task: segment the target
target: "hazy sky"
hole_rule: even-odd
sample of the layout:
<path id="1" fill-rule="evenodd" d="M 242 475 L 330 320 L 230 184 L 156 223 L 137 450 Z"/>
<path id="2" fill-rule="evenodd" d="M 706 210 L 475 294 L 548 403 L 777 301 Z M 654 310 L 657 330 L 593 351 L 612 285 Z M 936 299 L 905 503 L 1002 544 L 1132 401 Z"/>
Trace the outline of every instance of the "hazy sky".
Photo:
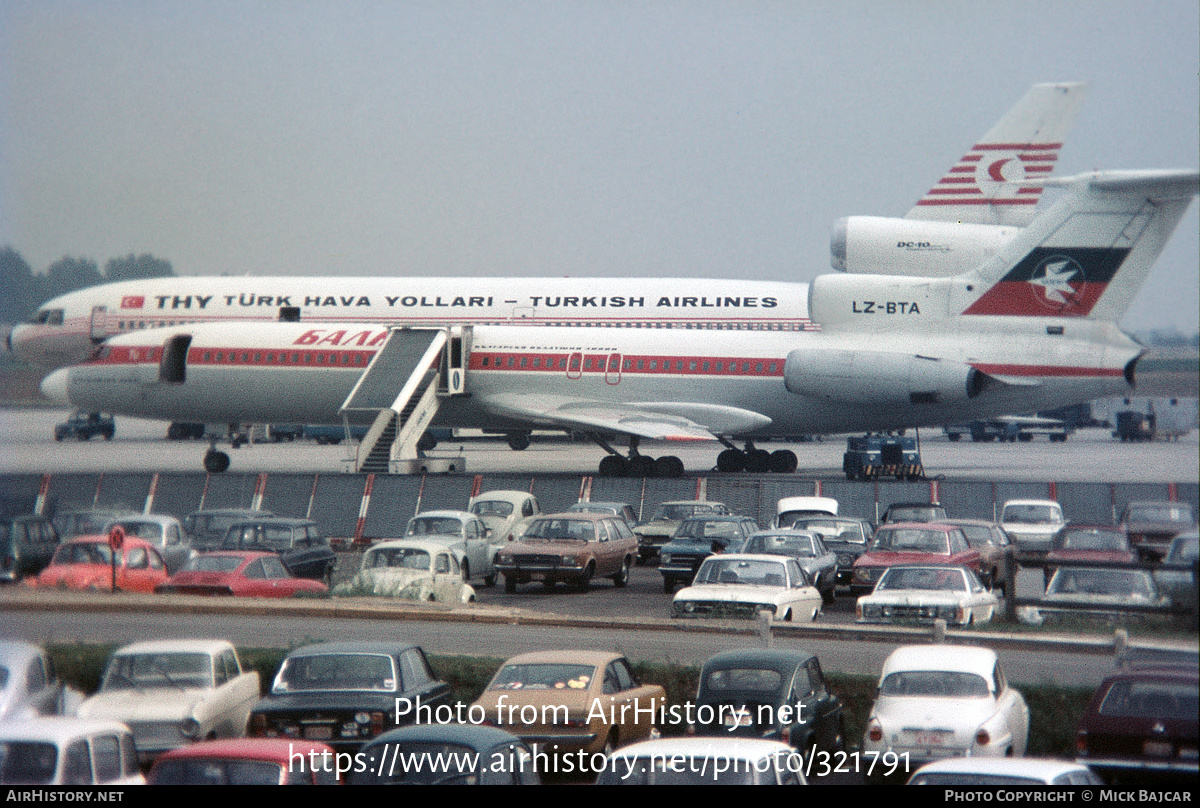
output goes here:
<path id="1" fill-rule="evenodd" d="M 14 247 L 38 271 L 65 254 L 98 261 L 143 251 L 171 261 L 178 274 L 680 276 L 806 281 L 829 270 L 828 237 L 833 220 L 849 214 L 901 215 L 1033 82 L 1089 81 L 1091 91 L 1059 161 L 1059 174 L 1110 168 L 1195 168 L 1200 160 L 1200 12 L 1195 0 L 984 2 L 633 1 L 457 2 L 0 0 L 0 244 Z M 1200 219 L 1195 202 L 1122 325 L 1131 331 L 1171 326 L 1193 333 L 1200 317 Z"/>

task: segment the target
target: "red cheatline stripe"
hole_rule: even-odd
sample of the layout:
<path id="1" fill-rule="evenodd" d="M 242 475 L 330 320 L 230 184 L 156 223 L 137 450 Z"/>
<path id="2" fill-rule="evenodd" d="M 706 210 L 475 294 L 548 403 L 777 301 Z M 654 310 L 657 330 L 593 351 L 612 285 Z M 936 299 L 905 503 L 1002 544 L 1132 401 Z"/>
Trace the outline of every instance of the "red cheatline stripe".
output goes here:
<path id="1" fill-rule="evenodd" d="M 1080 366 L 1022 365 L 1008 364 L 970 363 L 978 370 L 994 375 L 1002 375 L 1040 377 L 1114 377 L 1123 375 L 1123 368 L 1103 368 Z"/>

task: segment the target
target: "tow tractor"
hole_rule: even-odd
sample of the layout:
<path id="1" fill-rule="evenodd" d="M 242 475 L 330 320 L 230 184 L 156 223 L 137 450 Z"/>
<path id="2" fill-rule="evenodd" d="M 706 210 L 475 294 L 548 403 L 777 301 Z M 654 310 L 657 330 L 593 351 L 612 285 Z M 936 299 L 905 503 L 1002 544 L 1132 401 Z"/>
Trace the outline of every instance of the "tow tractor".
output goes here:
<path id="1" fill-rule="evenodd" d="M 869 433 L 865 436 L 848 438 L 846 451 L 843 458 L 843 469 L 848 480 L 870 480 L 882 477 L 893 476 L 897 479 L 915 481 L 925 476 L 923 467 L 915 438 L 889 433 Z"/>

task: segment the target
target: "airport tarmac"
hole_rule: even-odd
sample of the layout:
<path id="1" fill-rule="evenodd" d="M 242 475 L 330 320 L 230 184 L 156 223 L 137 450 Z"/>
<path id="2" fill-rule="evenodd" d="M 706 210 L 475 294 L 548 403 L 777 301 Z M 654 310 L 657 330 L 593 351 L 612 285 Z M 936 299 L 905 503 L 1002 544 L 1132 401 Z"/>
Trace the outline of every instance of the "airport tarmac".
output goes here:
<path id="1" fill-rule="evenodd" d="M 926 474 L 954 480 L 1015 481 L 1195 483 L 1200 475 L 1200 439 L 1195 429 L 1177 441 L 1131 444 L 1115 440 L 1108 429 L 1080 429 L 1064 443 L 1048 443 L 1044 439 L 1015 444 L 949 442 L 938 428 L 918 431 Z M 114 440 L 54 441 L 53 427 L 70 416 L 68 409 L 0 409 L 0 473 L 201 472 L 206 443 L 195 441 L 166 441 L 166 423 L 118 416 Z M 502 439 L 467 439 L 440 443 L 430 456 L 447 454 L 464 457 L 466 473 L 508 472 L 594 474 L 604 451 L 593 444 L 557 438 L 536 441 L 523 452 L 512 451 Z M 351 469 L 347 446 L 321 446 L 305 441 L 250 444 L 232 451 L 227 442 L 219 447 L 231 455 L 230 471 L 244 473 L 280 472 L 332 473 Z M 840 479 L 844 436 L 832 436 L 820 441 L 789 444 L 774 442 L 761 444 L 764 449 L 790 448 L 799 456 L 799 476 L 820 479 Z M 688 476 L 710 473 L 721 447 L 718 443 L 657 444 L 642 442 L 641 453 L 653 456 L 675 454 L 683 460 Z"/>

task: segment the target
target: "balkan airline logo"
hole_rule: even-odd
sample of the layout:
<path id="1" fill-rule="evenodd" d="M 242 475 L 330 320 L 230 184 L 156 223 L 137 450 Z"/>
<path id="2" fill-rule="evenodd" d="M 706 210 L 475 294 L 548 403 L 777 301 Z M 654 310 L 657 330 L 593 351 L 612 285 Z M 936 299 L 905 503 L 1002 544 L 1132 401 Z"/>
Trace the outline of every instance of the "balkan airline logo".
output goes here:
<path id="1" fill-rule="evenodd" d="M 997 283 L 962 313 L 972 315 L 1084 317 L 1088 315 L 1129 253 L 1128 248 L 1051 248 L 1041 247 L 1034 250 Z"/>

